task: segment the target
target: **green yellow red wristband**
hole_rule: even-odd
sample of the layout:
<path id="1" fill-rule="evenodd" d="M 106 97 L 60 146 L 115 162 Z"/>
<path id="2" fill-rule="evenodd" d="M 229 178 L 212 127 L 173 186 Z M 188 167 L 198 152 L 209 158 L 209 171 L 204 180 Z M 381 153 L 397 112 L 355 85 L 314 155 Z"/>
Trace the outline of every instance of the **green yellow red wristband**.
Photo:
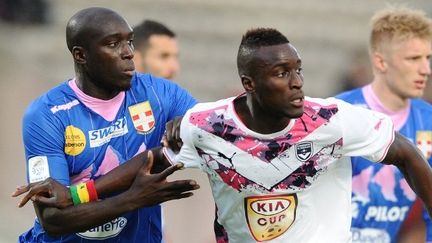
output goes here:
<path id="1" fill-rule="evenodd" d="M 74 204 L 75 205 L 76 205 L 89 202 L 98 200 L 98 197 L 93 180 L 90 180 L 84 183 L 80 183 L 76 185 L 71 186 L 70 189 L 72 200 Z"/>
<path id="2" fill-rule="evenodd" d="M 76 185 L 77 191 L 77 193 L 79 197 L 81 203 L 85 203 L 89 202 L 89 196 L 87 187 L 86 183 L 78 183 L 80 184 Z"/>
<path id="3" fill-rule="evenodd" d="M 89 199 L 90 201 L 94 201 L 98 200 L 98 197 L 94 182 L 93 180 L 88 180 L 90 181 L 86 182 L 87 187 L 89 195 Z"/>
<path id="4" fill-rule="evenodd" d="M 71 186 L 70 189 L 72 200 L 75 206 L 76 205 L 77 205 L 81 203 L 79 197 L 77 193 L 77 189 L 76 186 Z"/>

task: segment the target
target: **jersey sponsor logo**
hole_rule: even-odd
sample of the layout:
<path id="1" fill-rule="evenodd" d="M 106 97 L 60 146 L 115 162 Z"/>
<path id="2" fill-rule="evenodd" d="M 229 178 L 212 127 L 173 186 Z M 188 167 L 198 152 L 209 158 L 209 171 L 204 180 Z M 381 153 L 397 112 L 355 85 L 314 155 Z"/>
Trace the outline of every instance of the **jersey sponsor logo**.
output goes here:
<path id="1" fill-rule="evenodd" d="M 84 232 L 77 233 L 77 235 L 83 238 L 91 240 L 102 240 L 114 237 L 121 233 L 122 230 L 126 227 L 127 223 L 127 219 L 123 217 L 119 217 L 109 222 Z"/>
<path id="2" fill-rule="evenodd" d="M 72 125 L 70 125 L 66 127 L 64 137 L 65 135 L 65 145 L 64 150 L 67 155 L 75 156 L 78 155 L 83 152 L 84 149 L 86 145 L 86 139 L 84 134 L 82 130 Z"/>
<path id="3" fill-rule="evenodd" d="M 29 182 L 32 183 L 42 181 L 49 177 L 50 177 L 49 169 L 48 160 L 47 156 L 37 156 L 30 158 L 28 161 L 28 166 Z"/>
<path id="4" fill-rule="evenodd" d="M 127 121 L 126 117 L 121 117 L 123 118 L 120 118 L 116 121 L 110 126 L 103 128 L 95 130 L 90 130 L 88 133 L 89 137 L 90 145 L 91 148 L 98 147 L 111 141 L 112 138 L 116 138 L 117 137 L 122 136 L 128 133 Z"/>
<path id="5" fill-rule="evenodd" d="M 245 198 L 245 211 L 248 226 L 255 240 L 260 242 L 274 239 L 278 237 L 288 230 L 295 220 L 297 205 L 297 198 L 296 194 L 291 194 L 287 195 L 256 196 Z"/>
<path id="6" fill-rule="evenodd" d="M 352 242 L 355 243 L 389 243 L 391 242 L 389 234 L 384 230 L 377 229 L 371 228 L 367 228 L 361 229 L 357 228 L 353 228 L 351 229 L 352 235 Z"/>
<path id="7" fill-rule="evenodd" d="M 423 155 L 428 159 L 431 157 L 432 153 L 432 131 L 417 131 L 416 134 L 416 144 L 420 151 L 422 151 Z"/>
<path id="8" fill-rule="evenodd" d="M 312 142 L 301 142 L 297 144 L 296 145 L 296 158 L 301 161 L 303 162 L 308 160 L 312 155 L 313 153 L 313 149 Z"/>
<path id="9" fill-rule="evenodd" d="M 75 100 L 72 101 L 62 105 L 57 105 L 51 108 L 50 111 L 54 114 L 59 111 L 64 110 L 68 110 L 75 106 L 79 104 L 79 101 L 75 99 Z"/>
<path id="10" fill-rule="evenodd" d="M 407 214 L 409 210 L 409 207 L 407 206 L 400 207 L 396 206 L 368 206 L 366 214 L 364 218 L 365 221 L 389 222 L 403 221 L 406 217 Z"/>
<path id="11" fill-rule="evenodd" d="M 153 131 L 155 127 L 155 120 L 153 112 L 149 101 L 144 101 L 146 102 L 139 103 L 128 107 L 130 114 L 132 120 L 135 128 L 140 134 L 147 134 Z"/>

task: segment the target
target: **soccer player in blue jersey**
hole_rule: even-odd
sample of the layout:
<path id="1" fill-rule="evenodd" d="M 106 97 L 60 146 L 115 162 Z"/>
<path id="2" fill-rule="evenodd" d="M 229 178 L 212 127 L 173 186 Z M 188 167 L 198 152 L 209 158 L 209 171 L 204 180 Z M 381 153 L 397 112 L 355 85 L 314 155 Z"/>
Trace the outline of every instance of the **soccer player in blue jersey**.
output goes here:
<path id="1" fill-rule="evenodd" d="M 23 135 L 27 165 L 27 176 L 30 184 L 50 178 L 67 186 L 79 183 L 85 187 L 72 187 L 75 191 L 74 203 L 78 206 L 61 209 L 46 207 L 38 203 L 34 203 L 37 218 L 33 228 L 19 237 L 20 242 L 119 242 L 160 242 L 162 237 L 160 207 L 160 202 L 192 196 L 191 190 L 199 188 L 195 181 L 187 180 L 168 182 L 164 179 L 181 166 L 173 166 L 150 176 L 150 172 L 159 172 L 149 163 L 145 166 L 136 168 L 135 173 L 139 171 L 135 180 L 116 178 L 116 183 L 123 182 L 127 184 L 124 192 L 99 201 L 93 180 L 106 174 L 114 168 L 128 161 L 134 161 L 141 165 L 147 158 L 147 153 L 140 153 L 159 145 L 167 122 L 177 116 L 181 116 L 197 102 L 188 92 L 171 82 L 148 74 L 135 73 L 133 59 L 134 54 L 133 39 L 133 31 L 124 18 L 112 10 L 104 8 L 88 8 L 78 12 L 69 20 L 66 30 L 67 45 L 72 55 L 75 69 L 75 77 L 67 80 L 45 93 L 30 104 L 23 118 Z M 96 201 L 95 203 L 79 204 L 87 201 Z"/>
<path id="2" fill-rule="evenodd" d="M 427 81 L 431 74 L 430 61 L 432 53 L 432 21 L 421 11 L 398 7 L 390 7 L 376 13 L 372 19 L 372 27 L 369 46 L 374 77 L 372 83 L 363 87 L 342 93 L 336 97 L 356 105 L 364 107 L 384 113 L 391 117 L 397 130 L 411 140 L 423 153 L 430 163 L 432 162 L 432 106 L 420 99 L 423 94 Z M 400 171 L 393 166 L 379 163 L 372 163 L 361 157 L 354 157 L 352 161 L 353 178 L 352 204 L 353 208 L 352 225 L 352 232 L 353 242 L 395 242 L 400 228 L 407 216 L 416 199 L 415 195 Z M 420 237 L 420 242 L 424 242 L 424 231 Z M 412 227 L 411 230 L 418 231 L 422 227 Z M 407 231 L 405 236 L 414 235 Z M 432 240 L 431 234 L 427 240 Z"/>

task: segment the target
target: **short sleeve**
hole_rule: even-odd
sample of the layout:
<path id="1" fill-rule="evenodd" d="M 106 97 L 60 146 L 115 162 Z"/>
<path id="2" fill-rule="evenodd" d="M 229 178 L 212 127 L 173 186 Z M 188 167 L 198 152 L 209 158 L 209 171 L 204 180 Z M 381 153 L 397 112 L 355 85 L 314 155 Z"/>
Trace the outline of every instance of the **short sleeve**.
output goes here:
<path id="1" fill-rule="evenodd" d="M 395 134 L 394 127 L 390 117 L 384 114 L 364 108 L 352 105 L 340 100 L 338 101 L 339 115 L 343 133 L 343 144 L 342 151 L 345 156 L 361 156 L 371 161 L 378 162 L 382 161 L 385 157 L 390 146 L 393 142 Z"/>
<path id="2" fill-rule="evenodd" d="M 197 102 L 190 94 L 190 93 L 175 83 L 169 82 L 170 86 L 169 92 L 168 96 L 170 101 L 170 107 L 168 110 L 168 120 L 171 120 L 178 116 L 183 116 L 186 112 L 188 110 L 194 106 Z"/>
<path id="3" fill-rule="evenodd" d="M 27 111 L 24 116 L 22 125 L 23 129 L 23 137 L 27 166 L 27 179 L 29 183 L 38 182 L 50 177 L 65 185 L 70 185 L 68 164 L 64 152 L 64 129 L 62 130 L 60 122 L 56 120 L 52 113 L 40 106 L 32 105 Z"/>
<path id="4" fill-rule="evenodd" d="M 176 158 L 176 162 L 182 162 L 186 168 L 199 168 L 201 160 L 202 160 L 197 151 L 194 145 L 193 138 L 193 130 L 197 128 L 189 122 L 190 118 L 190 112 L 187 112 L 183 118 L 181 123 L 180 132 L 180 136 L 183 142 L 183 144 L 179 153 Z"/>

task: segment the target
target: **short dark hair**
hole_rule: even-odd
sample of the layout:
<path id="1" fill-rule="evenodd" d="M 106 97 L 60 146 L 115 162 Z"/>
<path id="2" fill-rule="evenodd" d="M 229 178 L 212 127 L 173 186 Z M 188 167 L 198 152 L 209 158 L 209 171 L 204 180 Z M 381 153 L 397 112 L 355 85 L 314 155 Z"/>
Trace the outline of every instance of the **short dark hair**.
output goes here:
<path id="1" fill-rule="evenodd" d="M 237 64 L 239 75 L 246 73 L 250 63 L 251 63 L 254 52 L 260 48 L 260 47 L 277 45 L 289 43 L 289 40 L 281 33 L 277 30 L 272 28 L 256 28 L 248 30 L 243 36 L 239 48 L 237 58 Z"/>
<path id="2" fill-rule="evenodd" d="M 133 27 L 134 35 L 134 45 L 136 48 L 140 48 L 146 46 L 148 43 L 149 38 L 153 35 L 164 35 L 175 39 L 176 35 L 174 32 L 164 25 L 156 21 L 150 20 L 144 20 L 143 22 Z"/>
<path id="3" fill-rule="evenodd" d="M 107 8 L 97 7 L 90 7 L 79 11 L 72 16 L 68 22 L 66 28 L 66 41 L 68 49 L 71 51 L 74 46 L 84 46 L 86 49 L 94 37 L 95 32 L 101 28 L 107 21 L 127 21 L 121 16 L 112 10 Z"/>

